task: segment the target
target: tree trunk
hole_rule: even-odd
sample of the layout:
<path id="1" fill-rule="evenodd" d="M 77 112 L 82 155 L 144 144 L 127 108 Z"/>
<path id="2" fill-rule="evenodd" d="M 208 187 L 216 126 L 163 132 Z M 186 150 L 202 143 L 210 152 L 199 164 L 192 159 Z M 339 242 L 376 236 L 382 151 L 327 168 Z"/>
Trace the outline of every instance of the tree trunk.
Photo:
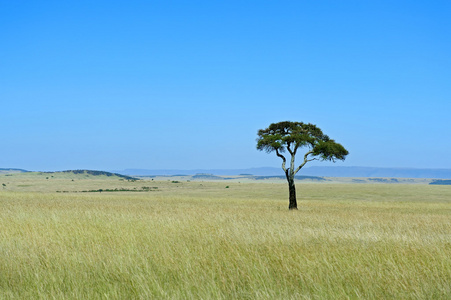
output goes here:
<path id="1" fill-rule="evenodd" d="M 299 209 L 297 207 L 296 192 L 294 180 L 294 175 L 292 175 L 287 172 L 286 175 L 288 181 L 289 191 L 289 210 L 295 210 Z"/>

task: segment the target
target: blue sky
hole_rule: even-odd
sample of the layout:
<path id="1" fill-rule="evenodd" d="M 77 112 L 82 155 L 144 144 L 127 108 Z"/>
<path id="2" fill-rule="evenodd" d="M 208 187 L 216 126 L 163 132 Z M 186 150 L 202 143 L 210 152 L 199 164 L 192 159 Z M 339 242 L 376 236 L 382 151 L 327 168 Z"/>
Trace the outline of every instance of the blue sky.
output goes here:
<path id="1" fill-rule="evenodd" d="M 257 151 L 255 147 L 256 132 L 274 122 L 289 120 L 314 123 L 332 138 L 344 145 L 351 152 L 346 161 L 335 165 L 353 166 L 428 168 L 451 168 L 451 117 L 451 1 L 433 1 L 0 1 L 0 92 L 2 140 L 0 151 L 0 166 L 39 170 L 86 169 L 116 170 L 130 168 L 157 169 L 242 168 L 281 165 L 276 155 Z"/>

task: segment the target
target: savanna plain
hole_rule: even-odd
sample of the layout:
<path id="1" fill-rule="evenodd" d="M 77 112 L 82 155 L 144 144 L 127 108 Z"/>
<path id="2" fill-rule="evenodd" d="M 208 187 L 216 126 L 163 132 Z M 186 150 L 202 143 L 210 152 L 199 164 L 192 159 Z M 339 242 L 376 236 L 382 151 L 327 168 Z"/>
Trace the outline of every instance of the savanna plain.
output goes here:
<path id="1" fill-rule="evenodd" d="M 435 186 L 423 184 L 359 184 L 297 183 L 299 211 L 288 211 L 288 191 L 286 183 L 212 182 L 161 180 L 128 181 L 119 177 L 33 174 L 0 175 L 0 214 L 0 299 L 359 299 L 451 299 L 451 186 Z"/>

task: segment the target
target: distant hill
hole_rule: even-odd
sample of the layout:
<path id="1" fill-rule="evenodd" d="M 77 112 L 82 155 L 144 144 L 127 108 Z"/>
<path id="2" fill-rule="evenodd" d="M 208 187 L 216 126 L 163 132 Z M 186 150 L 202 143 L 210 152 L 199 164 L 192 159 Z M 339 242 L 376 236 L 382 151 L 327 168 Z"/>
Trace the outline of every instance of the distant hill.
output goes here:
<path id="1" fill-rule="evenodd" d="M 284 174 L 282 169 L 269 167 L 263 167 L 261 168 L 235 169 L 194 169 L 188 170 L 172 169 L 158 169 L 154 170 L 150 169 L 134 169 L 116 170 L 111 172 L 115 172 L 133 176 L 165 176 L 186 175 L 207 174 L 228 176 L 244 174 L 248 175 L 267 176 L 283 176 Z"/>
<path id="2" fill-rule="evenodd" d="M 297 180 L 304 180 L 321 181 L 327 181 L 325 178 L 316 176 L 300 176 L 296 175 L 295 178 Z M 257 180 L 273 179 L 277 179 L 286 180 L 286 177 L 284 176 L 255 176 L 254 179 Z"/>
<path id="3" fill-rule="evenodd" d="M 451 169 L 426 169 L 404 168 L 385 168 L 363 167 L 319 166 L 315 166 L 304 169 L 303 175 L 334 177 L 381 177 L 404 178 L 422 178 L 451 179 Z"/>
<path id="4" fill-rule="evenodd" d="M 66 173 L 81 174 L 85 174 L 95 176 L 101 176 L 103 175 L 109 177 L 115 176 L 118 177 L 128 180 L 140 180 L 137 178 L 133 177 L 116 173 L 108 172 L 104 171 L 88 170 L 64 170 L 66 171 L 50 172 L 42 172 L 45 173 Z"/>
<path id="5" fill-rule="evenodd" d="M 0 168 L 0 174 L 18 173 L 30 172 L 29 171 L 21 169 L 11 168 Z"/>
<path id="6" fill-rule="evenodd" d="M 451 179 L 451 169 L 426 169 L 404 168 L 386 168 L 364 167 L 321 166 L 304 167 L 298 174 L 300 176 L 336 177 L 363 177 L 416 178 Z M 171 170 L 127 169 L 115 172 L 131 176 L 155 176 L 159 175 L 168 176 L 172 176 L 180 174 L 191 175 L 206 173 L 213 175 L 233 175 L 246 174 L 258 176 L 284 176 L 282 168 L 268 167 L 261 168 L 235 169 L 206 169 L 184 170 Z"/>
<path id="7" fill-rule="evenodd" d="M 428 184 L 432 185 L 451 185 L 451 180 L 434 180 L 430 183 Z"/>
<path id="8" fill-rule="evenodd" d="M 365 167 L 322 166 L 312 166 L 303 168 L 297 175 L 302 176 L 329 177 L 367 177 L 390 178 L 419 178 L 442 179 L 451 179 L 451 169 L 426 169 L 404 168 L 387 168 Z M 206 174 L 228 176 L 233 176 L 242 174 L 258 176 L 284 176 L 283 170 L 279 167 L 263 167 L 259 168 L 235 169 L 208 169 L 178 170 L 160 169 L 155 170 L 149 169 L 131 169 L 119 170 L 108 172 L 104 171 L 82 170 L 76 170 L 58 171 L 61 172 L 72 172 L 76 174 L 83 172 L 87 174 L 94 175 L 117 176 L 128 180 L 131 179 L 136 180 L 135 176 L 165 176 Z M 31 172 L 26 170 L 14 168 L 0 168 L 0 174 L 20 173 Z"/>

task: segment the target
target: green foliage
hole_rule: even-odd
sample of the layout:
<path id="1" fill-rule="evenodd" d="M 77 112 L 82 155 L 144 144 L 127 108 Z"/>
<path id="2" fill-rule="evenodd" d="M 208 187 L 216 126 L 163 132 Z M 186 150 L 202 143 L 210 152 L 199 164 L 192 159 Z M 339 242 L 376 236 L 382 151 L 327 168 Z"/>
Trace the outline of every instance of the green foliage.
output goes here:
<path id="1" fill-rule="evenodd" d="M 143 192 L 154 191 L 158 189 L 158 187 L 142 187 L 142 190 L 139 190 L 135 188 L 131 189 L 132 188 L 123 188 L 97 189 L 86 190 L 78 191 L 82 193 L 87 193 L 100 192 L 98 193 L 105 192 Z M 58 193 L 69 193 L 69 191 L 55 191 Z M 77 193 L 77 191 L 72 191 L 75 193 Z"/>
<path id="2" fill-rule="evenodd" d="M 308 148 L 311 156 L 311 160 L 333 161 L 338 160 L 344 160 L 349 153 L 342 145 L 336 142 L 323 133 L 322 130 L 315 125 L 309 123 L 284 121 L 285 122 L 273 123 L 267 128 L 258 131 L 257 148 L 258 150 L 265 151 L 269 153 L 275 151 L 279 154 L 288 151 L 290 154 L 295 155 L 298 149 L 304 147 Z"/>
<path id="3" fill-rule="evenodd" d="M 148 190 L 146 191 L 153 189 L 158 189 L 158 187 L 153 187 L 143 186 L 142 189 L 144 190 Z"/>
<path id="4" fill-rule="evenodd" d="M 326 161 L 345 160 L 345 158 L 348 154 L 348 152 L 342 145 L 337 143 L 333 140 L 323 141 L 321 140 L 317 142 L 317 143 L 313 149 L 313 155 L 320 157 L 320 160 Z"/>

